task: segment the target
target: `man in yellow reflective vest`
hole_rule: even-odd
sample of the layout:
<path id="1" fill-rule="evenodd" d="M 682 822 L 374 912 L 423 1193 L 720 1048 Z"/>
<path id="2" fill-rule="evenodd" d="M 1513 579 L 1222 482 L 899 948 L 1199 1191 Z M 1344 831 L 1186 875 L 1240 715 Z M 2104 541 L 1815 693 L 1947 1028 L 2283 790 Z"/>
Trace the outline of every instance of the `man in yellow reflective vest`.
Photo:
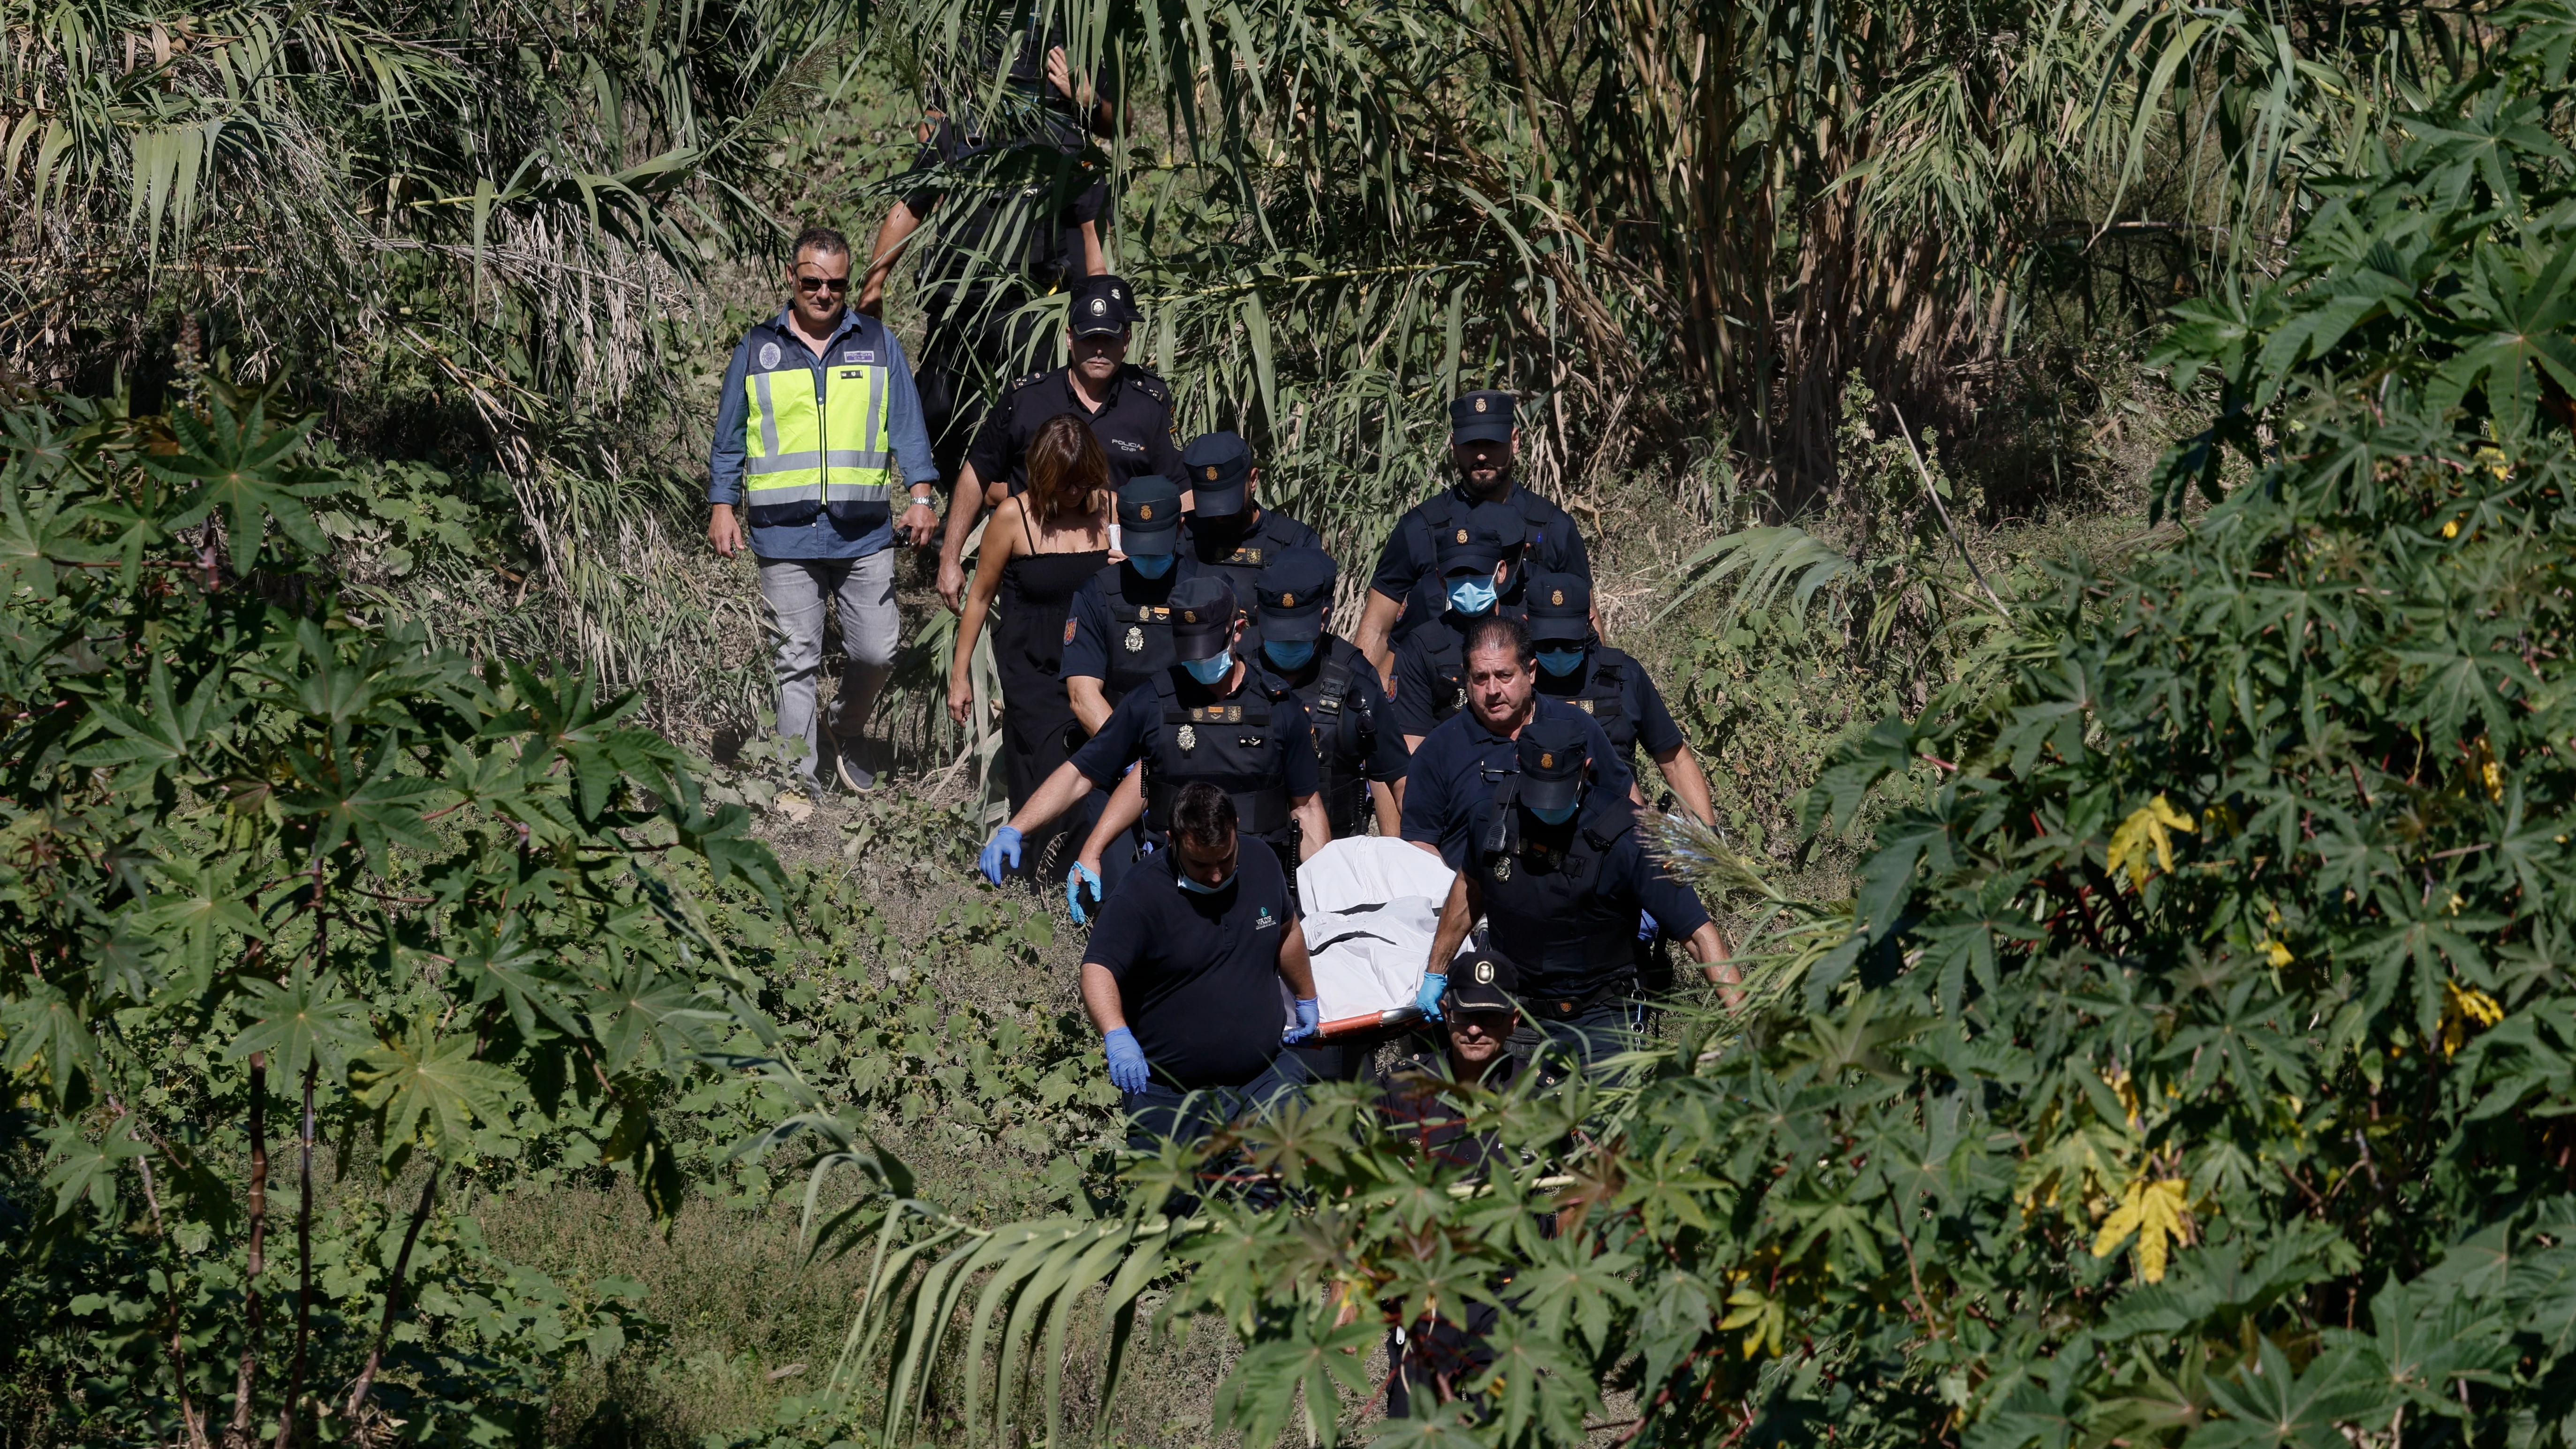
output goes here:
<path id="1" fill-rule="evenodd" d="M 900 636 L 894 576 L 896 538 L 926 544 L 940 528 L 931 500 L 937 478 L 912 373 L 895 334 L 876 319 L 846 307 L 852 253 L 845 237 L 830 228 L 809 227 L 794 240 L 788 305 L 774 318 L 751 327 L 734 352 L 720 400 L 710 464 L 710 545 L 728 559 L 748 544 L 758 562 L 761 596 L 780 633 L 775 662 L 778 732 L 807 745 L 798 770 L 816 780 L 828 732 L 840 786 L 855 791 L 873 787 L 876 762 L 861 758 L 860 732 L 891 668 Z M 836 599 L 847 668 L 826 719 L 815 708 L 827 599 Z M 892 512 L 898 494 L 910 495 L 900 520 Z"/>

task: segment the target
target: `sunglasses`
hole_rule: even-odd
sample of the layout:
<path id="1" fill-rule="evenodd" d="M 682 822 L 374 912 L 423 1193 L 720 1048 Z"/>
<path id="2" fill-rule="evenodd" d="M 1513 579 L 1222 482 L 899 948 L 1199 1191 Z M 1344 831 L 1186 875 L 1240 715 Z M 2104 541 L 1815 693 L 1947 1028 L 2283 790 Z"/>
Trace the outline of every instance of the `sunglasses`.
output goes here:
<path id="1" fill-rule="evenodd" d="M 800 276 L 795 279 L 798 290 L 806 292 L 829 292 L 836 295 L 846 293 L 849 283 L 847 277 L 812 277 Z"/>

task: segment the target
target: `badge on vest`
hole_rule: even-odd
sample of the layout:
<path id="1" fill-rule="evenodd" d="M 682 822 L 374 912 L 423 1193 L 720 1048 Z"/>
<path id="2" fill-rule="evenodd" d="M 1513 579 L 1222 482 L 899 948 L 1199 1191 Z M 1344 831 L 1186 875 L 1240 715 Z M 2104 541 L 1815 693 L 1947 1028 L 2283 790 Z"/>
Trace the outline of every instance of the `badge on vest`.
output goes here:
<path id="1" fill-rule="evenodd" d="M 1511 869 L 1510 859 L 1507 855 L 1497 858 L 1493 866 L 1493 874 L 1497 880 L 1506 880 L 1510 879 Z"/>
<path id="2" fill-rule="evenodd" d="M 1123 641 L 1125 649 L 1131 653 L 1142 653 L 1145 643 L 1141 628 L 1136 626 L 1130 626 L 1126 631 Z"/>
<path id="3" fill-rule="evenodd" d="M 1243 718 L 1243 706 L 1239 704 L 1194 707 L 1188 712 L 1191 720 L 1215 723 L 1240 723 Z"/>
<path id="4" fill-rule="evenodd" d="M 781 350 L 776 342 L 765 342 L 758 357 L 761 369 L 765 371 L 775 369 L 781 359 Z"/>
<path id="5" fill-rule="evenodd" d="M 1184 751 L 1194 750 L 1197 742 L 1197 735 L 1194 727 L 1188 724 L 1183 724 L 1178 728 L 1175 738 L 1177 745 Z"/>
<path id="6" fill-rule="evenodd" d="M 1265 551 L 1258 547 L 1240 547 L 1225 561 L 1228 566 L 1263 567 L 1265 560 Z"/>
<path id="7" fill-rule="evenodd" d="M 1588 715 L 1595 714 L 1595 701 L 1589 698 L 1573 698 L 1566 701 Z"/>

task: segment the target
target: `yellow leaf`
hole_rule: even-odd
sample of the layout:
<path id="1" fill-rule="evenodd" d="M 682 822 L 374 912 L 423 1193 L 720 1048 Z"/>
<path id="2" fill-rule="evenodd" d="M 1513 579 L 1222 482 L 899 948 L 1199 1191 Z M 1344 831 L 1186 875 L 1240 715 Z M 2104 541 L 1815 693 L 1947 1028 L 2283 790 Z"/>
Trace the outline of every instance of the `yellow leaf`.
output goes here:
<path id="1" fill-rule="evenodd" d="M 2257 948 L 2265 953 L 2270 965 L 2277 967 L 2285 966 L 2295 961 L 2295 956 L 2285 944 L 2276 940 L 2267 940 L 2257 943 Z"/>
<path id="2" fill-rule="evenodd" d="M 2441 531 L 2443 537 L 2449 539 L 2457 536 L 2459 529 L 2459 523 L 2456 518 L 2445 522 Z"/>
<path id="3" fill-rule="evenodd" d="M 1785 1336 L 1785 1310 L 1782 1304 L 1749 1287 L 1742 1287 L 1730 1294 L 1727 1300 L 1730 1311 L 1719 1323 L 1720 1330 L 1747 1329 L 1740 1348 L 1747 1359 L 1755 1357 L 1767 1346 L 1776 1355 L 1781 1351 Z"/>
<path id="4" fill-rule="evenodd" d="M 2443 984 L 2445 995 L 2439 1032 L 2442 1049 L 2446 1056 L 2455 1054 L 2475 1029 L 2491 1027 L 2502 1020 L 2505 1010 L 2496 999 L 2481 990 L 2461 987 L 2454 981 L 2446 979 Z"/>
<path id="5" fill-rule="evenodd" d="M 2173 870 L 2169 831 L 2192 832 L 2197 828 L 2189 817 L 2174 807 L 2162 793 L 2157 795 L 2145 806 L 2132 813 L 2113 834 L 2106 856 L 2107 869 L 2115 873 L 2126 866 L 2134 884 L 2142 889 L 2157 869 L 2169 873 Z"/>
<path id="6" fill-rule="evenodd" d="M 2115 1066 L 2101 1073 L 2103 1081 L 2109 1086 L 2124 1108 L 2127 1127 L 2133 1132 L 2139 1129 L 2141 1118 L 2141 1105 L 2133 1078 L 2123 1069 Z"/>
<path id="7" fill-rule="evenodd" d="M 2151 1181 L 2143 1176 L 2127 1185 L 2121 1204 L 2104 1222 L 2091 1251 L 2098 1258 L 2110 1258 L 2133 1232 L 2138 1236 L 2136 1258 L 2139 1276 L 2148 1283 L 2160 1282 L 2166 1270 L 2171 1243 L 2188 1240 L 2187 1181 L 2178 1177 Z"/>

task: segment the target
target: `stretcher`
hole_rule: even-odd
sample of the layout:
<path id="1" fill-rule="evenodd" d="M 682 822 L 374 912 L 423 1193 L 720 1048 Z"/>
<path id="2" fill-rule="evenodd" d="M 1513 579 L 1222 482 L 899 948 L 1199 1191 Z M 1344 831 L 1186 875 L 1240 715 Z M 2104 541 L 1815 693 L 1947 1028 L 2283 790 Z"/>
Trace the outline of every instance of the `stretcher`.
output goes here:
<path id="1" fill-rule="evenodd" d="M 1436 856 L 1411 843 L 1383 837 L 1356 837 L 1332 841 L 1299 868 L 1298 887 L 1302 920 L 1316 986 L 1324 1039 L 1352 1041 L 1400 1029 L 1422 1019 L 1415 1002 L 1432 946 L 1440 911 L 1450 891 L 1455 874 Z"/>

